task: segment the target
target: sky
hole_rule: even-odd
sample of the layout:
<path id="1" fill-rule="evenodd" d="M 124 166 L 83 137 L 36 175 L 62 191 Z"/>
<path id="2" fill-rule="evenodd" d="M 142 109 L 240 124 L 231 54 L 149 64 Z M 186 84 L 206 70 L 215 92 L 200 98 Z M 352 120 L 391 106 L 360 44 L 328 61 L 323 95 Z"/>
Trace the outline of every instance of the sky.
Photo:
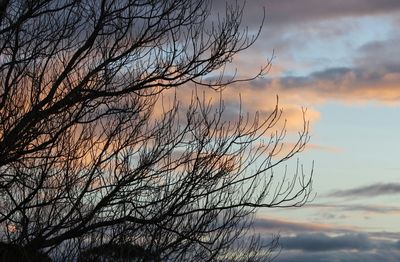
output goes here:
<path id="1" fill-rule="evenodd" d="M 239 92 L 246 111 L 268 111 L 278 95 L 279 105 L 284 111 L 283 117 L 288 121 L 288 131 L 293 132 L 301 127 L 301 108 L 307 108 L 306 116 L 310 123 L 310 141 L 305 151 L 287 163 L 288 168 L 293 168 L 298 159 L 309 172 L 314 161 L 313 192 L 315 196 L 311 202 L 301 208 L 283 209 L 266 209 L 259 212 L 255 222 L 256 231 L 267 241 L 273 233 L 279 233 L 282 250 L 276 261 L 400 261 L 400 87 L 400 0 L 247 0 L 242 22 L 252 30 L 259 25 L 265 7 L 266 19 L 260 36 L 253 46 L 236 57 L 234 63 L 241 75 L 251 75 L 273 55 L 271 71 L 261 79 L 227 88 L 224 99 L 237 99 Z M 221 5 L 226 1 L 214 1 L 214 5 Z"/>

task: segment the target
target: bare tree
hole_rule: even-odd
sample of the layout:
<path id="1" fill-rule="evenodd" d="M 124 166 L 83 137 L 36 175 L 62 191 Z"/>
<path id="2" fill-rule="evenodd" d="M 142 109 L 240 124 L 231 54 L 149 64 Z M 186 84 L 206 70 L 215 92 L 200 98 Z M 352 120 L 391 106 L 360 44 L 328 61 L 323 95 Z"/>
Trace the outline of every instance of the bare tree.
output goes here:
<path id="1" fill-rule="evenodd" d="M 299 172 L 289 179 L 273 177 L 273 168 L 303 149 L 308 139 L 308 125 L 306 120 L 295 145 L 284 155 L 281 151 L 286 130 L 273 131 L 282 113 L 277 106 L 266 118 L 239 113 L 236 123 L 224 120 L 224 104 L 222 100 L 215 105 L 193 92 L 187 107 L 174 99 L 171 107 L 161 107 L 160 98 L 165 90 L 189 85 L 217 89 L 239 81 L 251 80 L 224 76 L 223 69 L 237 53 L 251 46 L 259 34 L 251 35 L 241 27 L 242 6 L 227 6 L 225 16 L 210 20 L 211 1 L 167 0 L 163 1 L 141 0 L 13 0 L 0 2 L 0 236 L 4 244 L 50 254 L 55 260 L 74 260 L 102 247 L 126 247 L 130 250 L 141 250 L 149 255 L 137 255 L 138 259 L 209 261 L 228 260 L 252 261 L 266 259 L 276 241 L 267 250 L 249 232 L 253 215 L 257 208 L 300 206 L 307 201 L 311 187 L 311 177 Z M 269 68 L 268 62 L 253 78 L 259 77 Z"/>

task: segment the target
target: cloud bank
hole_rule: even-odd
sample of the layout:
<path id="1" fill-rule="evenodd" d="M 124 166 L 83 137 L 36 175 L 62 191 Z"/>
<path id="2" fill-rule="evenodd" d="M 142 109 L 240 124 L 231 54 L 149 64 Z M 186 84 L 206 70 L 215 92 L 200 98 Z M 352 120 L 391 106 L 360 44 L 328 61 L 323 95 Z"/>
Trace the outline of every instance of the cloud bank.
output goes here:
<path id="1" fill-rule="evenodd" d="M 298 223 L 285 220 L 260 218 L 256 218 L 255 227 L 256 232 L 260 233 L 263 241 L 268 244 L 270 240 L 269 233 L 274 232 L 280 232 L 280 243 L 282 251 L 275 261 L 279 262 L 300 261 L 320 261 L 328 262 L 351 261 L 372 261 L 398 261 L 400 257 L 400 233 L 386 232 L 363 232 L 355 228 L 340 228 L 334 225 L 309 223 Z"/>

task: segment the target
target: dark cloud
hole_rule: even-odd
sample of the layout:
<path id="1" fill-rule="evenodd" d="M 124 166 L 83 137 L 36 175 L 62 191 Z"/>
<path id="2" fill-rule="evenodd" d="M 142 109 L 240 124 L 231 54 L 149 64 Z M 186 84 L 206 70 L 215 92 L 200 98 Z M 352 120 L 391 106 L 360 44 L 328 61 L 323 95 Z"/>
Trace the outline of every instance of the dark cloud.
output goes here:
<path id="1" fill-rule="evenodd" d="M 315 20 L 319 20 L 349 16 L 360 16 L 374 14 L 394 12 L 400 10 L 400 1 L 396 0 L 382 0 L 378 1 L 374 0 L 337 0 L 333 1 L 315 0 L 304 0 L 300 1 L 286 0 L 266 0 L 265 3 L 268 17 L 267 22 L 274 24 L 282 24 L 295 23 Z"/>
<path id="2" fill-rule="evenodd" d="M 341 229 L 333 226 L 308 223 L 301 223 L 261 218 L 257 218 L 254 225 L 256 232 L 261 233 L 263 243 L 268 244 L 270 240 L 269 235 L 262 230 L 267 229 L 268 232 L 280 232 L 280 243 L 282 251 L 275 261 L 280 262 L 294 261 L 298 262 L 309 261 L 317 262 L 318 261 L 330 262 L 343 261 L 358 261 L 362 262 L 383 261 L 400 261 L 400 233 L 392 232 L 364 232 L 346 229 Z"/>
<path id="3" fill-rule="evenodd" d="M 287 88 L 293 88 L 308 87 L 315 86 L 315 84 L 321 81 L 325 81 L 334 82 L 342 81 L 347 75 L 354 71 L 350 68 L 338 67 L 336 68 L 329 68 L 321 71 L 317 71 L 312 73 L 307 76 L 296 77 L 290 76 L 280 78 L 279 81 L 280 86 Z"/>
<path id="4" fill-rule="evenodd" d="M 395 32 L 395 34 L 390 36 L 389 38 L 383 41 L 381 40 L 377 40 L 370 42 L 368 42 L 360 46 L 357 51 L 364 56 L 377 56 L 378 61 L 380 57 L 378 55 L 382 56 L 384 54 L 388 55 L 399 50 L 397 49 L 398 39 L 400 38 L 400 34 Z M 393 57 L 394 60 L 398 57 Z M 377 61 L 375 60 L 376 61 L 371 61 L 371 63 Z"/>
<path id="5" fill-rule="evenodd" d="M 308 86 L 312 84 L 313 80 L 311 77 L 307 77 L 287 76 L 288 77 L 283 77 L 279 79 L 279 85 L 285 88 L 296 88 Z"/>
<path id="6" fill-rule="evenodd" d="M 304 234 L 299 234 L 295 236 L 291 237 L 281 237 L 280 240 L 283 249 L 294 249 L 312 252 L 328 251 L 335 250 L 369 250 L 375 247 L 375 244 L 371 242 L 367 235 L 367 234 L 356 233 L 354 234 L 348 234 L 336 236 L 329 236 L 323 233 L 306 233 Z"/>
<path id="7" fill-rule="evenodd" d="M 343 75 L 345 75 L 351 72 L 352 71 L 350 68 L 342 67 L 338 67 L 336 68 L 329 68 L 325 70 L 321 71 L 318 71 L 311 74 L 311 77 L 316 79 L 318 80 L 337 81 L 342 79 Z"/>
<path id="8" fill-rule="evenodd" d="M 380 232 L 369 232 L 368 235 L 375 238 L 386 239 L 390 239 L 395 240 L 394 246 L 399 248 L 400 250 L 400 232 L 391 232 L 384 231 Z"/>
<path id="9" fill-rule="evenodd" d="M 267 24 L 279 25 L 328 19 L 350 16 L 360 16 L 380 14 L 385 14 L 400 11 L 400 1 L 396 0 L 337 0 L 333 1 L 319 0 L 304 0 L 300 1 L 288 0 L 254 0 L 246 2 L 244 16 L 244 22 L 259 25 L 262 14 L 262 7 L 266 8 Z M 227 3 L 231 3 L 231 1 L 218 0 L 213 2 L 213 10 L 221 11 L 225 9 Z M 244 1 L 238 1 L 241 6 Z"/>
<path id="10" fill-rule="evenodd" d="M 298 251 L 288 252 L 282 251 L 281 255 L 276 258 L 275 262 L 294 262 L 292 261 L 301 262 L 336 262 L 340 261 L 363 262 L 372 262 L 383 261 L 392 262 L 399 261 L 400 257 L 400 252 L 393 250 L 379 250 L 357 251 L 358 252 L 350 251 L 338 251 L 334 251 L 314 252 L 306 252 Z"/>
<path id="11" fill-rule="evenodd" d="M 400 10 L 400 2 L 397 0 L 383 0 L 379 1 L 373 0 L 337 0 L 333 1 L 317 0 L 304 0 L 300 1 L 286 0 L 265 0 L 268 18 L 267 22 L 274 24 L 283 24 L 303 22 L 317 20 L 329 19 L 348 16 L 359 16 L 393 12 Z"/>
<path id="12" fill-rule="evenodd" d="M 360 84 L 365 83 L 371 83 L 371 81 L 377 82 L 382 80 L 387 74 L 396 73 L 400 73 L 400 62 L 396 63 L 388 64 L 375 68 L 359 67 L 352 68 L 342 67 L 329 68 L 319 71 L 314 72 L 306 76 L 299 77 L 295 77 L 289 76 L 280 78 L 279 81 L 280 85 L 285 88 L 314 87 L 319 83 L 341 83 L 351 77 L 352 82 Z M 322 87 L 327 85 L 321 85 Z"/>
<path id="13" fill-rule="evenodd" d="M 304 0 L 300 1 L 288 0 L 255 0 L 249 1 L 239 0 L 238 3 L 240 7 L 245 3 L 243 22 L 248 25 L 253 26 L 259 26 L 263 13 L 263 8 L 266 8 L 266 24 L 271 26 L 282 25 L 296 25 L 302 22 L 308 22 L 316 20 L 323 20 L 343 17 L 373 15 L 382 13 L 385 14 L 393 12 L 400 11 L 400 1 L 396 0 L 337 0 L 333 1 L 319 0 Z M 227 3 L 231 4 L 237 1 L 229 1 L 220 0 L 212 2 L 212 10 L 223 14 Z"/>
<path id="14" fill-rule="evenodd" d="M 385 232 L 377 233 L 379 232 L 370 233 L 350 232 L 341 234 L 323 233 L 303 233 L 287 236 L 281 235 L 280 240 L 282 251 L 275 261 L 280 262 L 286 262 L 293 261 L 300 262 L 311 261 L 315 262 L 322 261 L 326 262 L 349 261 L 371 262 L 374 261 L 399 261 L 400 257 L 400 241 L 396 238 L 388 238 L 389 233 Z M 269 238 L 263 238 L 264 242 L 269 244 Z"/>
<path id="15" fill-rule="evenodd" d="M 389 72 L 400 73 L 400 63 L 398 58 L 399 56 L 398 44 L 400 40 L 400 34 L 396 32 L 387 39 L 383 41 L 382 40 L 369 42 L 365 44 L 358 48 L 357 53 L 354 58 L 354 63 L 360 67 L 368 68 L 370 71 L 374 70 L 380 72 Z"/>
<path id="16" fill-rule="evenodd" d="M 352 16 L 360 16 L 380 14 L 385 14 L 400 11 L 400 1 L 396 0 L 337 0 L 333 1 L 319 0 L 304 0 L 300 1 L 288 0 L 254 0 L 245 2 L 244 17 L 244 23 L 251 25 L 259 25 L 263 14 L 262 8 L 266 8 L 266 23 L 272 25 L 283 25 L 292 24 L 296 25 L 300 22 L 306 22 Z M 225 12 L 226 3 L 232 4 L 232 2 L 236 3 L 236 1 L 229 1 L 220 0 L 212 2 L 212 10 L 221 13 Z M 238 0 L 239 7 L 244 4 L 244 0 Z"/>
<path id="17" fill-rule="evenodd" d="M 345 190 L 338 190 L 331 193 L 327 196 L 336 197 L 370 197 L 374 197 L 383 195 L 387 195 L 400 194 L 400 183 L 385 183 L 387 184 L 379 183 L 381 184 L 376 184 L 365 186 L 358 187 Z"/>
<path id="18" fill-rule="evenodd" d="M 287 76 L 276 78 L 274 82 L 281 92 L 287 95 L 293 94 L 298 96 L 302 92 L 310 97 L 304 96 L 305 101 L 314 101 L 330 99 L 363 101 L 367 100 L 385 102 L 400 102 L 400 90 L 398 82 L 400 78 L 400 60 L 395 64 L 388 64 L 375 67 L 377 68 L 357 67 L 352 68 L 342 67 L 328 68 L 324 70 L 314 72 L 308 75 L 295 77 Z"/>

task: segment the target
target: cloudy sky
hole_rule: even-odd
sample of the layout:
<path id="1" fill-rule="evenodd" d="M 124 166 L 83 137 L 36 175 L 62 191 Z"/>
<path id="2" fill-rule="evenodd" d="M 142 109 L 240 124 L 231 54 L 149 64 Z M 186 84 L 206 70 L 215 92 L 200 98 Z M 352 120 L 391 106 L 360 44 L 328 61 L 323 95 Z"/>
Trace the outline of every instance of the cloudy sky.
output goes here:
<path id="1" fill-rule="evenodd" d="M 263 14 L 262 9 L 266 7 L 266 21 L 257 43 L 235 59 L 241 74 L 250 74 L 266 61 L 274 51 L 273 65 L 268 75 L 261 79 L 225 90 L 225 98 L 236 98 L 239 92 L 247 110 L 267 111 L 275 101 L 275 95 L 279 95 L 280 107 L 284 108 L 290 132 L 301 127 L 301 107 L 307 107 L 307 118 L 310 122 L 311 139 L 308 148 L 298 156 L 305 169 L 309 170 L 314 160 L 314 200 L 303 208 L 265 210 L 260 213 L 256 221 L 256 229 L 267 239 L 271 233 L 280 233 L 283 250 L 277 261 L 400 261 L 400 80 L 400 0 L 248 0 L 244 15 L 244 23 L 251 28 L 256 28 Z M 288 162 L 289 168 L 296 163 Z"/>

